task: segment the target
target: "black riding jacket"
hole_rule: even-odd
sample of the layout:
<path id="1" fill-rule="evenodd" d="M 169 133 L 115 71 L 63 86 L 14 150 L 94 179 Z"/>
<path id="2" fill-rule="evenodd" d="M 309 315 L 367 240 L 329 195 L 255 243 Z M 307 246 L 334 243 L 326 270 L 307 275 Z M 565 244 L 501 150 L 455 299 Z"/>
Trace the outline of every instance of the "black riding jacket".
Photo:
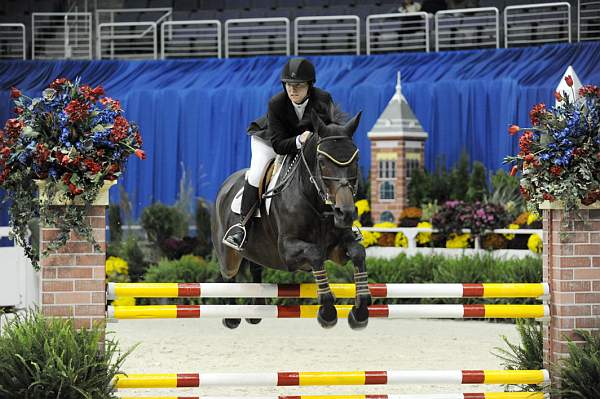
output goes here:
<path id="1" fill-rule="evenodd" d="M 304 112 L 302 120 L 299 121 L 291 101 L 288 97 L 286 92 L 283 91 L 273 96 L 269 102 L 267 118 L 263 117 L 255 121 L 249 126 L 248 131 L 249 135 L 256 135 L 261 138 L 270 141 L 274 151 L 278 154 L 289 154 L 297 152 L 296 141 L 296 136 L 306 131 L 315 131 L 311 119 L 311 110 L 314 110 L 326 124 L 330 124 L 333 113 L 333 101 L 331 96 L 328 92 L 312 86 L 309 93 L 308 103 Z"/>

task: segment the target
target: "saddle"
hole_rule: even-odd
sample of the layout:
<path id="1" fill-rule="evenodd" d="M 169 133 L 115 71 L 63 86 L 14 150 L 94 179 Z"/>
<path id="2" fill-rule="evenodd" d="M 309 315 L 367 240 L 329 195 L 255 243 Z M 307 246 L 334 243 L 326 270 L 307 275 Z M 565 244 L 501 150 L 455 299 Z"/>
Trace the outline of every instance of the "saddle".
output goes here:
<path id="1" fill-rule="evenodd" d="M 279 155 L 268 163 L 264 170 L 261 177 L 258 189 L 258 197 L 256 200 L 260 202 L 263 194 L 273 188 L 277 181 L 283 165 L 287 157 Z M 241 202 L 243 191 L 243 186 L 235 196 L 231 204 L 231 211 L 237 214 L 240 214 L 241 208 Z M 271 198 L 267 198 L 265 202 L 265 207 L 268 213 L 269 207 L 270 209 Z M 253 217 L 260 217 L 260 206 L 258 206 Z"/>

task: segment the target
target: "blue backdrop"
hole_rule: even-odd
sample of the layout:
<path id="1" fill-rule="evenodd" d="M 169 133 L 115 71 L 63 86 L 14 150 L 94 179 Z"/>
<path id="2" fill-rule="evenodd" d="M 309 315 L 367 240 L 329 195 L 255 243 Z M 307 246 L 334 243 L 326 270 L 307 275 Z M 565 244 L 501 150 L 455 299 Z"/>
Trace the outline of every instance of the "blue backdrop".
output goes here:
<path id="1" fill-rule="evenodd" d="M 42 89 L 57 77 L 82 77 L 82 81 L 94 85 L 103 85 L 108 95 L 121 100 L 127 117 L 140 124 L 149 160 L 131 159 L 124 177 L 120 180 L 132 200 L 136 217 L 147 204 L 158 201 L 170 204 L 176 200 L 179 180 L 184 168 L 194 183 L 195 194 L 213 201 L 221 182 L 232 172 L 249 164 L 249 141 L 245 133 L 248 123 L 265 112 L 268 98 L 282 88 L 277 80 L 286 57 L 255 57 L 257 58 L 147 61 L 0 61 L 0 121 L 6 120 L 11 114 L 8 88 L 15 85 L 29 95 L 39 96 Z M 317 85 L 329 91 L 344 110 L 352 114 L 362 110 L 363 118 L 355 139 L 361 150 L 361 165 L 365 171 L 370 163 L 369 142 L 366 136 L 394 92 L 397 71 L 401 71 L 403 93 L 429 135 L 426 145 L 426 162 L 430 169 L 437 157 L 443 155 L 449 165 L 455 162 L 464 148 L 473 160 L 480 160 L 490 169 L 501 168 L 504 155 L 517 151 L 517 139 L 508 136 L 506 129 L 509 124 L 527 125 L 529 107 L 539 102 L 554 104 L 553 92 L 567 66 L 572 65 L 584 83 L 600 84 L 600 43 L 579 43 L 529 48 L 358 56 L 325 56 L 312 58 L 317 68 Z M 118 200 L 118 189 L 113 189 L 111 200 Z"/>

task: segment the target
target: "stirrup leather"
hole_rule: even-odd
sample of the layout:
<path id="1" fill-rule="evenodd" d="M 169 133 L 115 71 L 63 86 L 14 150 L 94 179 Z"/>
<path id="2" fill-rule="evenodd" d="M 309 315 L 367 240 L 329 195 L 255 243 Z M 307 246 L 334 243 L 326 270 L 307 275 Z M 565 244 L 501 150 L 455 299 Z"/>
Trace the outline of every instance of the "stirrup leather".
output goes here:
<path id="1" fill-rule="evenodd" d="M 222 243 L 227 246 L 236 250 L 240 251 L 242 248 L 246 240 L 247 234 L 247 232 L 245 227 L 246 226 L 241 223 L 237 223 L 233 225 L 226 231 L 222 240 Z M 226 239 L 233 228 L 238 228 L 242 230 L 243 234 L 243 237 L 240 246 L 237 246 L 226 240 Z"/>

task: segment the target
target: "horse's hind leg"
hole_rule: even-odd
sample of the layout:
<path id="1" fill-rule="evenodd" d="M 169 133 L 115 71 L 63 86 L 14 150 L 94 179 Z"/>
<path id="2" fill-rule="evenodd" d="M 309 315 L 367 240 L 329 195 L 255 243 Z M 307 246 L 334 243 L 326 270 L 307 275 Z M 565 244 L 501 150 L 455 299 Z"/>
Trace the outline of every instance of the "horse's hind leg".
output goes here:
<path id="1" fill-rule="evenodd" d="M 230 329 L 234 329 L 238 327 L 241 322 L 241 318 L 223 318 L 222 322 L 224 326 Z M 217 279 L 217 283 L 234 283 L 236 278 L 234 277 L 230 278 L 226 278 L 221 275 Z M 236 305 L 236 298 L 226 298 L 224 299 L 220 299 L 219 301 L 227 305 Z"/>
<path id="2" fill-rule="evenodd" d="M 354 241 L 347 245 L 347 253 L 354 265 L 354 280 L 356 288 L 356 294 L 355 303 L 348 316 L 348 320 L 349 324 L 352 329 L 361 329 L 366 327 L 368 323 L 369 312 L 368 307 L 372 301 L 368 285 L 368 277 L 365 264 L 366 251 L 362 245 Z"/>
<path id="3" fill-rule="evenodd" d="M 249 264 L 250 271 L 252 278 L 253 283 L 262 283 L 262 266 L 248 260 L 244 260 Z M 266 298 L 252 298 L 252 304 L 257 305 L 266 305 Z M 258 318 L 247 318 L 246 321 L 251 324 L 256 324 L 260 323 L 262 319 Z"/>

